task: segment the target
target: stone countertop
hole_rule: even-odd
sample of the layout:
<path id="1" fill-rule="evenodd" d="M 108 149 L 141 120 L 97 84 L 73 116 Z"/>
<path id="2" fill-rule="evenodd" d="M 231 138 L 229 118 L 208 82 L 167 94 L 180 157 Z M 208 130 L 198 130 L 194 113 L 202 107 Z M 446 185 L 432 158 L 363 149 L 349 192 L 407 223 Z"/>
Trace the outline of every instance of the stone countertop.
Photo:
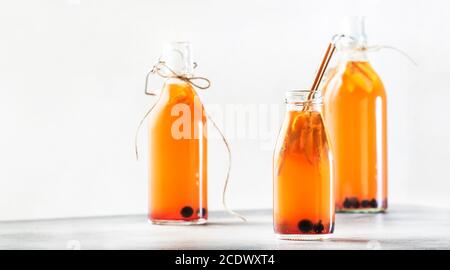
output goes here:
<path id="1" fill-rule="evenodd" d="M 208 225 L 184 226 L 170 226 L 152 225 L 147 222 L 145 215 L 77 218 L 29 221 L 14 221 L 0 222 L 0 249 L 264 249 L 268 250 L 273 249 L 450 249 L 450 209 L 444 209 L 404 205 L 391 207 L 387 214 L 337 214 L 336 219 L 336 228 L 334 236 L 330 239 L 319 241 L 296 241 L 278 240 L 273 233 L 272 224 L 272 215 L 270 210 L 241 211 L 248 218 L 248 222 L 243 222 L 222 212 L 211 212 Z"/>

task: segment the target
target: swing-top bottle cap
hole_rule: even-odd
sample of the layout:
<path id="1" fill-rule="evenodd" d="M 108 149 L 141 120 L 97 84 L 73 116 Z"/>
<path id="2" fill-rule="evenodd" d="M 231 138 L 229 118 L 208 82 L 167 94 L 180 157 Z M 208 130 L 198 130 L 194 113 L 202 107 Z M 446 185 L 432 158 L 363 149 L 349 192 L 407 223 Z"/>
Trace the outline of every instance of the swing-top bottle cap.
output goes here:
<path id="1" fill-rule="evenodd" d="M 164 45 L 162 54 L 160 60 L 165 62 L 166 66 L 167 66 L 179 75 L 192 75 L 193 71 L 194 64 L 192 58 L 191 46 L 189 42 L 169 42 Z"/>
<path id="2" fill-rule="evenodd" d="M 367 38 L 365 30 L 365 16 L 349 16 L 342 20 L 340 26 L 340 33 L 345 35 L 349 37 L 349 39 L 346 39 L 348 45 L 351 45 L 361 47 L 367 45 Z"/>

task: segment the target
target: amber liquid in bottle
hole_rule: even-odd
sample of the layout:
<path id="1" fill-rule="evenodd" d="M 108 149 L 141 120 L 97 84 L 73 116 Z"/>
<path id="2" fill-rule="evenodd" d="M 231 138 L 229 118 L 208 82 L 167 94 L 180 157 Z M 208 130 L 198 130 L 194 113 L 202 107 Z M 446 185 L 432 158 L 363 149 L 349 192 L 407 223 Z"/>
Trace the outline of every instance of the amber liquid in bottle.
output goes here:
<path id="1" fill-rule="evenodd" d="M 387 158 L 386 95 L 382 82 L 367 60 L 349 60 L 337 67 L 324 87 L 324 115 L 331 142 L 335 162 L 336 190 L 336 210 L 344 212 L 381 212 L 387 209 Z"/>
<path id="2" fill-rule="evenodd" d="M 170 79 L 165 83 L 159 100 L 149 118 L 149 158 L 150 162 L 149 171 L 149 218 L 153 223 L 160 224 L 168 223 L 199 224 L 206 222 L 207 216 L 207 158 L 206 119 L 203 106 L 193 88 L 190 84 L 178 79 Z"/>
<path id="3" fill-rule="evenodd" d="M 321 113 L 316 107 L 321 105 L 313 105 L 306 109 L 301 108 L 288 111 L 282 127 L 274 154 L 274 232 L 283 239 L 303 240 L 325 238 L 334 231 L 334 207 L 332 161 Z"/>

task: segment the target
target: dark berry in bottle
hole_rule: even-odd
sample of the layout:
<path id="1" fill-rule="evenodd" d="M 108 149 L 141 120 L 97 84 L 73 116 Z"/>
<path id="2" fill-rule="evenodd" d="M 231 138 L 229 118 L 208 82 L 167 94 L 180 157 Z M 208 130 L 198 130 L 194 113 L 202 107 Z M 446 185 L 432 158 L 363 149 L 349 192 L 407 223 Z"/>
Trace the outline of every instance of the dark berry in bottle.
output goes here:
<path id="1" fill-rule="evenodd" d="M 343 204 L 344 208 L 351 208 L 352 205 L 351 204 L 350 200 L 347 198 L 346 197 Z"/>
<path id="2" fill-rule="evenodd" d="M 354 197 L 349 200 L 350 202 L 351 207 L 355 208 L 359 208 L 360 206 L 360 204 L 359 200 L 355 197 Z"/>
<path id="3" fill-rule="evenodd" d="M 370 202 L 370 206 L 373 208 L 377 208 L 378 206 L 377 200 L 376 199 L 372 199 Z"/>
<path id="4" fill-rule="evenodd" d="M 194 212 L 192 207 L 186 206 L 187 207 L 183 207 L 181 210 L 181 215 L 186 218 L 190 217 L 192 216 Z"/>
<path id="5" fill-rule="evenodd" d="M 313 224 L 310 220 L 304 219 L 305 220 L 301 220 L 298 224 L 298 227 L 301 232 L 306 233 L 310 232 L 313 228 Z"/>
<path id="6" fill-rule="evenodd" d="M 202 208 L 197 210 L 197 214 L 199 217 L 203 217 L 206 216 L 207 211 L 206 208 Z"/>
<path id="7" fill-rule="evenodd" d="M 371 205 L 370 204 L 369 200 L 362 200 L 361 204 L 362 208 L 367 208 Z"/>
<path id="8" fill-rule="evenodd" d="M 324 229 L 324 225 L 323 225 L 321 220 L 319 220 L 319 222 L 313 226 L 313 229 L 315 233 L 322 233 Z"/>

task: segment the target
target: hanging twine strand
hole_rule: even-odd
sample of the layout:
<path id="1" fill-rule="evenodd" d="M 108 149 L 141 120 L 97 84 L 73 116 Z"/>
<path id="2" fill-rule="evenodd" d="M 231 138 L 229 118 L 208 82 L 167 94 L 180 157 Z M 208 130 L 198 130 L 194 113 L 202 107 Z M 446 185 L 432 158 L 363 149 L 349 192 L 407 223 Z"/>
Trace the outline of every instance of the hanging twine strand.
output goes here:
<path id="1" fill-rule="evenodd" d="M 183 81 L 199 89 L 204 90 L 208 89 L 211 85 L 210 80 L 204 77 L 198 77 L 190 76 L 183 74 L 177 74 L 174 70 L 167 66 L 165 62 L 160 60 L 153 67 L 147 74 L 146 76 L 144 94 L 152 96 L 158 96 L 153 90 L 149 92 L 148 87 L 148 82 L 151 75 L 157 75 L 160 77 L 168 79 L 169 78 L 175 78 Z M 230 176 L 231 166 L 231 150 L 228 142 L 220 128 L 217 125 L 210 115 L 205 112 L 208 119 L 220 135 L 226 147 L 227 152 L 228 156 L 228 163 L 227 172 L 224 184 L 222 195 L 222 203 L 225 210 L 230 214 L 244 221 L 248 221 L 245 217 L 235 212 L 229 208 L 227 203 L 226 196 L 228 189 Z M 135 134 L 135 149 L 136 159 L 139 160 L 138 139 L 139 132 L 146 119 L 155 107 L 156 101 L 144 115 L 140 121 Z M 194 63 L 194 68 L 196 68 L 198 64 Z"/>
<path id="2" fill-rule="evenodd" d="M 404 51 L 398 48 L 393 46 L 383 45 L 371 45 L 373 46 L 369 46 L 358 49 L 361 50 L 370 52 L 374 52 L 379 51 L 383 49 L 389 49 L 394 51 L 400 54 L 410 61 L 414 66 L 418 66 L 418 63 L 408 54 Z"/>
<path id="3" fill-rule="evenodd" d="M 229 145 L 224 135 L 213 119 L 206 113 L 209 120 L 213 125 L 216 129 L 220 135 L 226 147 L 228 156 L 228 165 L 226 178 L 224 184 L 222 195 L 222 204 L 225 210 L 230 214 L 240 219 L 244 222 L 248 220 L 243 216 L 238 213 L 237 213 L 230 208 L 228 206 L 226 198 L 226 194 L 228 190 L 229 180 L 231 168 L 231 161 L 232 163 L 231 154 L 231 150 Z"/>
<path id="4" fill-rule="evenodd" d="M 407 53 L 403 50 L 394 46 L 384 45 L 372 45 L 370 46 L 360 46 L 362 47 L 343 49 L 345 50 L 349 50 L 349 51 L 353 50 L 371 52 L 375 52 L 379 51 L 383 49 L 389 49 L 394 51 L 398 53 L 410 61 L 414 66 L 418 66 L 418 63 Z M 352 41 L 356 41 L 357 40 L 353 37 L 349 35 L 341 34 L 337 34 L 332 37 L 332 41 L 335 45 L 336 44 L 341 40 L 343 39 L 347 39 Z"/>

